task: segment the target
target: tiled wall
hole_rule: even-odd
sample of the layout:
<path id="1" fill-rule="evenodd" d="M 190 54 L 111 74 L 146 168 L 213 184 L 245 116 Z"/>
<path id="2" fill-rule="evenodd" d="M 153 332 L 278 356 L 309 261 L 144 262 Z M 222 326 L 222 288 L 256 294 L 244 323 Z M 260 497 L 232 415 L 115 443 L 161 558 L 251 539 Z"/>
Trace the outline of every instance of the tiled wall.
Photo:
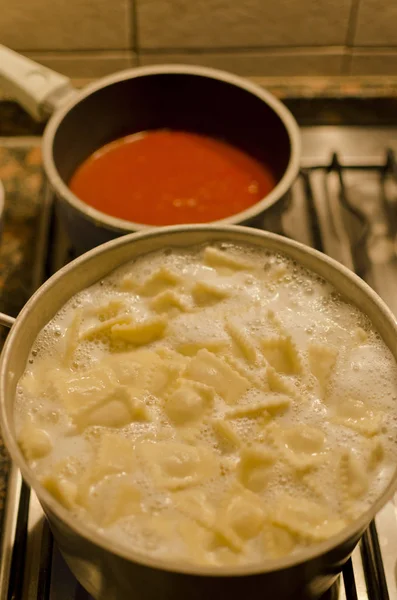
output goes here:
<path id="1" fill-rule="evenodd" d="M 0 0 L 0 42 L 74 78 L 98 77 L 129 66 L 169 62 L 195 63 L 223 68 L 245 75 L 258 76 L 321 75 L 397 75 L 397 0 L 28 0 Z"/>

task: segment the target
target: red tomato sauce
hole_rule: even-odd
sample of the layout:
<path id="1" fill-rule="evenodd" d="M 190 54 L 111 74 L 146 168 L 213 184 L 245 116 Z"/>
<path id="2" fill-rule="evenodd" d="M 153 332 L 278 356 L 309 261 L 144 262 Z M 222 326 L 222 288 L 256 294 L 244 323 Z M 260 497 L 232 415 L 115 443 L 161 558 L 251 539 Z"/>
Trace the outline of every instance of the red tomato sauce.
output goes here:
<path id="1" fill-rule="evenodd" d="M 141 224 L 156 225 L 209 222 L 224 218 L 243 211 L 267 195 L 276 183 L 270 170 L 249 155 L 223 141 L 192 133 L 164 130 L 158 130 L 124 137 L 102 147 L 83 162 L 72 176 L 69 186 L 73 193 L 84 202 L 104 213 Z"/>

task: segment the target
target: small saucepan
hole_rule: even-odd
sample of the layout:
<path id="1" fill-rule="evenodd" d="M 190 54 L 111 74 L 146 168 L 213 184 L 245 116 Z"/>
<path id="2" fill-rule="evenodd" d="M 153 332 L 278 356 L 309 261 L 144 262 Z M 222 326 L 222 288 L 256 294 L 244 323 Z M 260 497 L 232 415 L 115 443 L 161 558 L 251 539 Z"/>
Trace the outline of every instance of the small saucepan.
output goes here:
<path id="1" fill-rule="evenodd" d="M 397 484 L 397 470 L 387 487 L 366 512 L 339 533 L 325 541 L 289 556 L 265 561 L 261 564 L 218 567 L 195 565 L 147 556 L 107 539 L 87 524 L 74 518 L 73 514 L 60 505 L 42 485 L 26 461 L 18 445 L 14 421 L 14 401 L 17 382 L 23 373 L 34 341 L 41 330 L 72 296 L 90 286 L 123 264 L 149 252 L 168 247 L 186 247 L 220 241 L 253 245 L 261 252 L 283 253 L 329 282 L 348 301 L 358 306 L 368 316 L 397 361 L 397 321 L 380 298 L 358 277 L 340 264 L 317 251 L 283 237 L 252 228 L 222 225 L 191 225 L 158 228 L 121 237 L 88 252 L 57 272 L 36 292 L 18 316 L 6 341 L 0 364 L 0 422 L 5 443 L 12 459 L 26 481 L 35 491 L 47 516 L 56 541 L 72 572 L 96 600 L 160 600 L 192 600 L 247 599 L 307 600 L 321 597 L 334 582 L 364 531 L 375 515 L 392 496 Z M 1 314 L 0 323 L 10 326 L 14 320 Z"/>
<path id="2" fill-rule="evenodd" d="M 244 211 L 219 221 L 226 224 L 254 224 L 261 214 L 285 196 L 297 175 L 300 158 L 300 137 L 297 124 L 287 108 L 273 96 L 259 86 L 237 76 L 221 71 L 203 67 L 180 65 L 164 65 L 131 69 L 106 77 L 78 92 L 72 88 L 68 79 L 19 55 L 0 45 L 0 81 L 35 118 L 44 119 L 54 112 L 45 131 L 43 142 L 43 156 L 45 172 L 57 199 L 60 213 L 65 222 L 72 243 L 81 252 L 123 234 L 144 229 L 145 225 L 113 217 L 93 208 L 79 199 L 68 187 L 68 182 L 78 166 L 97 149 L 111 141 L 131 133 L 164 128 L 199 133 L 224 140 L 254 157 L 269 168 L 276 180 L 276 185 L 263 199 Z"/>

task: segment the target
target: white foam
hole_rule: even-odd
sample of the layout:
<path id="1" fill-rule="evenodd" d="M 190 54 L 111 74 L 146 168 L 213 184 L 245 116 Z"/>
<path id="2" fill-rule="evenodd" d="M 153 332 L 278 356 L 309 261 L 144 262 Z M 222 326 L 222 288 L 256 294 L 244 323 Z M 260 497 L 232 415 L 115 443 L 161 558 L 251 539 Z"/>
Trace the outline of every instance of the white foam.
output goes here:
<path id="1" fill-rule="evenodd" d="M 279 335 L 290 336 L 301 354 L 305 371 L 309 369 L 306 354 L 309 343 L 326 344 L 338 349 L 338 358 L 331 379 L 326 401 L 322 398 L 315 378 L 307 373 L 305 381 L 289 376 L 284 378 L 297 392 L 290 410 L 274 419 L 284 427 L 303 423 L 322 429 L 326 436 L 326 448 L 337 451 L 342 447 L 352 449 L 359 460 L 364 460 L 368 440 L 354 430 L 329 420 L 336 404 L 349 397 L 365 401 L 372 410 L 384 412 L 384 431 L 378 435 L 385 448 L 385 458 L 382 468 L 373 475 L 368 493 L 360 502 L 363 510 L 380 494 L 392 475 L 397 458 L 396 434 L 397 430 L 397 368 L 392 355 L 368 320 L 358 309 L 343 301 L 329 284 L 285 257 L 231 244 L 221 244 L 220 247 L 253 264 L 252 272 L 210 267 L 202 263 L 200 247 L 187 250 L 168 249 L 148 255 L 122 267 L 100 282 L 71 299 L 39 335 L 30 354 L 26 372 L 34 375 L 49 356 L 60 363 L 65 349 L 66 333 L 72 322 L 77 308 L 82 311 L 81 333 L 100 322 L 92 309 L 117 298 L 125 304 L 123 311 L 140 321 L 152 314 L 145 298 L 134 292 L 122 290 L 121 282 L 127 273 L 132 275 L 139 286 L 162 266 L 183 276 L 183 284 L 177 284 L 178 291 L 189 296 L 192 284 L 198 279 L 232 292 L 231 296 L 194 312 L 172 314 L 166 338 L 148 345 L 155 348 L 161 345 L 172 349 L 181 343 L 215 341 L 231 342 L 224 328 L 225 317 L 231 319 L 252 341 Z M 16 423 L 19 431 L 28 413 L 34 421 L 39 416 L 55 443 L 53 454 L 34 465 L 39 476 L 56 462 L 69 456 L 77 456 L 87 463 L 93 454 L 96 438 L 84 433 L 70 437 L 70 424 L 62 406 L 55 396 L 35 395 L 19 386 L 16 401 Z M 322 490 L 328 503 L 336 513 L 343 512 L 337 490 L 340 485 L 338 472 L 325 461 L 311 475 L 313 486 L 308 487 L 280 465 L 275 469 L 269 484 L 260 494 L 264 505 L 271 506 L 282 492 L 298 497 L 317 500 L 313 489 Z M 238 450 L 232 448 L 224 455 L 211 425 L 202 425 L 200 432 L 192 430 L 194 443 L 212 448 L 215 455 L 223 457 L 222 475 L 200 485 L 210 500 L 217 501 L 235 478 L 233 467 L 238 463 Z M 121 541 L 161 555 L 181 551 L 180 539 L 164 542 L 145 533 L 147 524 L 141 526 L 138 518 L 112 525 L 105 533 Z M 161 397 L 155 408 L 157 420 L 152 423 L 133 423 L 120 430 L 120 435 L 135 441 L 145 435 L 153 435 L 161 428 L 173 436 L 175 429 L 162 411 Z M 110 353 L 106 341 L 81 341 L 74 357 L 73 367 L 79 372 L 101 362 Z M 232 422 L 235 431 L 245 445 L 255 440 L 274 450 L 266 435 L 266 423 L 258 419 L 242 418 Z M 170 496 L 154 489 L 149 476 L 139 478 L 146 512 L 161 513 L 169 511 Z M 260 557 L 260 543 L 248 542 L 241 560 L 248 562 Z M 215 398 L 213 415 L 223 420 L 229 407 L 219 398 Z M 368 339 L 361 343 L 354 342 L 353 333 L 358 327 L 365 330 Z M 258 392 L 249 391 L 240 402 L 245 403 L 257 402 Z M 259 376 L 259 368 L 245 363 L 247 371 Z M 62 418 L 50 420 L 47 415 L 59 410 Z M 269 309 L 277 319 L 269 319 Z"/>

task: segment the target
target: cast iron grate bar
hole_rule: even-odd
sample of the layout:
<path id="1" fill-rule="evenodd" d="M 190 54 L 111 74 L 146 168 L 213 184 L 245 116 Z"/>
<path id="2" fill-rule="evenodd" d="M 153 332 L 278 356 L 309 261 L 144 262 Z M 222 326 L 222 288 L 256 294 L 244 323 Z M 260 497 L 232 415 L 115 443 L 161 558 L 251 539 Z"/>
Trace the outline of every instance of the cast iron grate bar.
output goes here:
<path id="1" fill-rule="evenodd" d="M 359 600 L 356 587 L 355 578 L 352 561 L 350 558 L 344 567 L 342 574 L 343 583 L 345 590 L 346 600 Z"/>
<path id="2" fill-rule="evenodd" d="M 385 171 L 390 172 L 396 181 L 397 181 L 397 163 L 395 155 L 395 153 L 392 149 L 388 148 L 386 156 L 386 160 Z"/>
<path id="3" fill-rule="evenodd" d="M 391 236 L 395 236 L 397 232 L 397 164 L 394 150 L 388 149 L 386 154 L 386 158 L 384 167 L 380 173 L 380 181 L 381 199 L 383 207 L 387 220 L 388 231 Z M 390 191 L 390 182 L 393 186 L 393 192 Z"/>
<path id="4" fill-rule="evenodd" d="M 361 254 L 364 251 L 369 230 L 369 226 L 366 218 L 362 211 L 354 206 L 351 202 L 345 184 L 343 171 L 344 169 L 341 164 L 337 153 L 333 153 L 329 170 L 337 173 L 340 187 L 339 198 L 342 207 L 348 211 L 356 219 L 359 226 L 359 232 L 354 241 L 354 245 L 352 253 L 353 269 L 357 274 L 361 275 L 364 269 L 357 259 L 357 256 Z"/>
<path id="5" fill-rule="evenodd" d="M 310 169 L 301 169 L 301 177 L 303 181 L 304 190 L 306 198 L 309 219 L 312 236 L 313 244 L 316 249 L 323 252 L 324 250 L 321 232 L 316 214 L 313 191 L 309 174 Z"/>
<path id="6" fill-rule="evenodd" d="M 14 543 L 13 548 L 8 592 L 7 596 L 7 600 L 18 600 L 22 598 L 24 579 L 21 575 L 24 571 L 28 529 L 27 528 L 29 512 L 30 496 L 30 489 L 24 481 L 22 481 L 19 502 Z"/>
<path id="7" fill-rule="evenodd" d="M 375 522 L 373 521 L 362 537 L 360 544 L 361 555 L 364 567 L 364 572 L 369 596 L 371 600 L 389 600 L 389 595 L 382 558 Z"/>
<path id="8" fill-rule="evenodd" d="M 47 521 L 45 520 L 43 524 L 43 530 L 40 553 L 40 564 L 38 577 L 37 600 L 49 600 L 50 596 L 52 563 L 53 543 L 53 537 Z"/>

